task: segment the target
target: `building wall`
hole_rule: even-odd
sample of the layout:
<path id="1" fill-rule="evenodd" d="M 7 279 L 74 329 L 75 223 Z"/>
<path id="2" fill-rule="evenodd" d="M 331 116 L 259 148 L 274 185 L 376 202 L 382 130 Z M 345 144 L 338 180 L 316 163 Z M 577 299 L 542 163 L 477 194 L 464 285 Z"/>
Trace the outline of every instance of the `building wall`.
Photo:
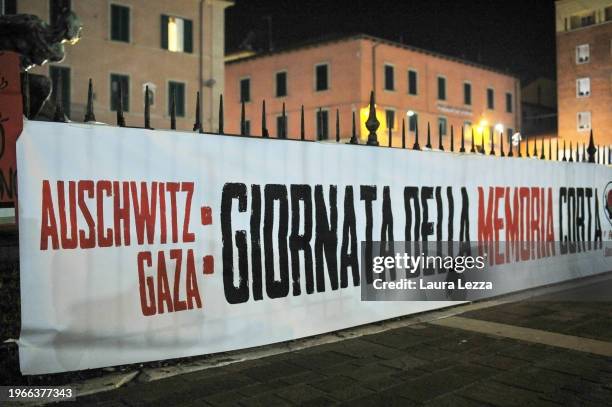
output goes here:
<path id="1" fill-rule="evenodd" d="M 154 104 L 151 108 L 151 126 L 161 128 L 169 128 L 168 81 L 176 81 L 185 83 L 185 117 L 177 117 L 177 128 L 190 130 L 194 123 L 196 91 L 202 91 L 203 123 L 207 130 L 216 129 L 218 110 L 210 108 L 218 103 L 219 96 L 223 91 L 224 10 L 231 2 L 216 0 L 175 0 L 171 2 L 160 0 L 115 0 L 109 1 L 72 1 L 72 8 L 83 24 L 82 38 L 75 46 L 66 45 L 66 58 L 60 63 L 54 65 L 69 67 L 71 71 L 71 120 L 83 121 L 87 95 L 87 82 L 91 77 L 94 87 L 94 110 L 98 121 L 115 124 L 117 115 L 110 107 L 110 73 L 130 75 L 129 112 L 125 112 L 127 126 L 143 126 L 144 98 L 144 84 L 153 84 L 155 95 Z M 193 53 L 167 51 L 161 47 L 161 14 L 190 19 L 193 23 Z M 110 36 L 110 11 L 111 3 L 130 7 L 130 43 L 111 41 Z M 34 14 L 48 21 L 49 17 L 49 1 L 37 0 L 20 0 L 18 4 L 18 12 Z M 33 69 L 34 73 L 48 74 L 48 66 Z M 214 79 L 213 86 L 199 85 L 209 79 Z"/>
<path id="2" fill-rule="evenodd" d="M 612 20 L 604 22 L 605 12 L 605 7 L 612 7 L 612 0 L 587 2 L 567 1 L 557 3 L 557 47 L 558 121 L 559 137 L 578 143 L 588 142 L 589 130 L 579 130 L 577 116 L 579 112 L 591 112 L 591 127 L 597 144 L 612 144 Z M 586 11 L 594 11 L 597 17 L 595 24 L 573 30 L 565 30 L 565 23 L 559 27 L 559 22 L 571 17 L 572 14 L 581 13 Z M 576 60 L 576 46 L 589 43 L 590 57 L 589 62 L 578 64 Z M 577 78 L 590 78 L 590 95 L 585 97 L 577 97 Z"/>
<path id="3" fill-rule="evenodd" d="M 341 138 L 349 139 L 351 131 L 351 113 L 355 111 L 358 122 L 357 130 L 362 141 L 367 139 L 366 122 L 370 92 L 373 88 L 372 65 L 372 50 L 375 46 L 375 60 L 377 117 L 380 122 L 378 137 L 381 144 L 388 144 L 385 109 L 395 110 L 393 145 L 401 146 L 401 120 L 411 110 L 417 112 L 421 145 L 425 145 L 426 123 L 431 122 L 433 145 L 437 146 L 437 121 L 440 116 L 448 118 L 448 135 L 444 142 L 448 148 L 451 124 L 455 129 L 455 142 L 458 147 L 461 128 L 466 120 L 476 124 L 484 119 L 492 126 L 500 122 L 506 128 L 517 129 L 518 117 L 517 102 L 520 98 L 517 79 L 494 71 L 410 49 L 390 42 L 377 40 L 373 38 L 359 36 L 310 46 L 226 63 L 226 110 L 232 121 L 226 124 L 226 130 L 239 134 L 240 100 L 240 78 L 251 77 L 251 102 L 246 104 L 246 118 L 251 121 L 252 134 L 261 135 L 261 100 L 266 99 L 267 122 L 271 135 L 276 136 L 276 116 L 280 114 L 284 101 L 288 115 L 289 138 L 299 138 L 299 105 L 305 106 L 306 133 L 307 139 L 315 139 L 315 113 L 318 106 L 330 110 L 330 139 L 335 136 L 335 110 L 339 109 Z M 314 66 L 322 62 L 330 63 L 330 89 L 322 92 L 314 91 Z M 288 74 L 288 97 L 275 98 L 274 72 L 285 69 Z M 395 91 L 384 90 L 384 64 L 394 65 Z M 416 69 L 418 73 L 418 96 L 408 95 L 408 69 Z M 443 102 L 437 100 L 437 75 L 447 77 L 447 100 Z M 465 80 L 472 82 L 472 106 L 463 106 L 463 84 Z M 486 110 L 486 90 L 489 86 L 495 88 L 495 109 Z M 513 113 L 505 113 L 505 92 L 511 92 L 513 96 Z M 410 133 L 408 144 L 412 145 L 415 136 Z"/>

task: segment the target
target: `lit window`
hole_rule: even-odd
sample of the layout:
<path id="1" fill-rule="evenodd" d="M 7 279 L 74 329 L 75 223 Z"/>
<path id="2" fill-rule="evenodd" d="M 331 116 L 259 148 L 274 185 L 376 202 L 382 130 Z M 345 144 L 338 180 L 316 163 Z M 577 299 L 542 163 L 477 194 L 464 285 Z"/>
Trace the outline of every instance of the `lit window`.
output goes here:
<path id="1" fill-rule="evenodd" d="M 576 82 L 576 89 L 577 97 L 588 97 L 590 94 L 590 78 L 578 78 Z"/>
<path id="2" fill-rule="evenodd" d="M 177 17 L 162 15 L 161 18 L 161 44 L 162 48 L 174 52 L 178 52 L 193 53 L 193 25 L 191 20 L 189 20 Z"/>
<path id="3" fill-rule="evenodd" d="M 385 65 L 384 68 L 384 86 L 385 90 L 394 90 L 394 67 L 390 65 Z"/>
<path id="4" fill-rule="evenodd" d="M 590 53 L 589 44 L 585 44 L 581 45 L 576 46 L 576 62 L 577 64 L 581 64 L 589 62 L 590 58 Z"/>
<path id="5" fill-rule="evenodd" d="M 591 112 L 580 112 L 578 113 L 577 114 L 577 127 L 578 131 L 586 131 L 591 129 Z"/>
<path id="6" fill-rule="evenodd" d="M 385 111 L 386 124 L 386 128 L 389 129 L 395 129 L 395 111 L 390 109 Z"/>

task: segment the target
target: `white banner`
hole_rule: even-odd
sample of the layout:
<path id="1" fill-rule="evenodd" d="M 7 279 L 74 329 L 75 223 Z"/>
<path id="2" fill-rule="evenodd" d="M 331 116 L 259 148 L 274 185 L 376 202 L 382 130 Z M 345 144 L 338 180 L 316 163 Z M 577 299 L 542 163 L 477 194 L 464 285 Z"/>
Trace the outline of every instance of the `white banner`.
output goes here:
<path id="1" fill-rule="evenodd" d="M 515 274 L 532 287 L 612 270 L 606 258 L 596 251 L 597 242 L 610 240 L 611 227 L 608 194 L 612 171 L 601 165 L 369 147 L 326 143 L 315 143 L 59 123 L 27 122 L 17 144 L 19 205 L 22 331 L 19 342 L 21 370 L 25 374 L 51 373 L 220 352 L 290 340 L 455 304 L 451 302 L 365 302 L 360 300 L 360 242 L 375 240 L 484 240 L 581 241 L 553 251 L 500 254 L 489 260 Z M 508 283 L 509 290 L 524 288 Z"/>

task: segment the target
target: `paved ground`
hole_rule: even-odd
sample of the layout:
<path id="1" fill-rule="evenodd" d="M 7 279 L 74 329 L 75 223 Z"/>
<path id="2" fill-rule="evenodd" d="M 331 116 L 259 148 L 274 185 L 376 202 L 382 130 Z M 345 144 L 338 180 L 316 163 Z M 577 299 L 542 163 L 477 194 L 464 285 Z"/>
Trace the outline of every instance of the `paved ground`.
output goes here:
<path id="1" fill-rule="evenodd" d="M 424 405 L 430 406 L 533 405 L 549 406 L 558 405 L 591 406 L 612 405 L 612 356 L 604 356 L 612 347 L 612 303 L 596 298 L 599 294 L 612 294 L 612 278 L 609 283 L 569 291 L 563 296 L 547 296 L 534 301 L 506 304 L 460 315 L 475 321 L 491 321 L 518 326 L 579 337 L 596 339 L 603 350 L 599 355 L 554 343 L 547 344 L 535 343 L 429 323 L 420 324 L 293 352 L 178 376 L 149 383 L 132 382 L 121 389 L 78 399 L 82 405 L 171 406 L 232 405 L 253 406 L 302 405 L 401 406 Z M 546 342 L 547 335 L 537 335 L 539 331 L 533 331 L 539 340 Z M 588 297 L 592 302 L 575 302 Z"/>

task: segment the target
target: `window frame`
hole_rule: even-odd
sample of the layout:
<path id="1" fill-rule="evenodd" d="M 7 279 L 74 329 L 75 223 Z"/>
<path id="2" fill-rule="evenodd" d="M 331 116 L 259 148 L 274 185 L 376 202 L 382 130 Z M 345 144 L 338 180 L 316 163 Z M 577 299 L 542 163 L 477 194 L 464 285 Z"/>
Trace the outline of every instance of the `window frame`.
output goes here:
<path id="1" fill-rule="evenodd" d="M 191 50 L 186 52 L 185 41 L 186 36 L 184 34 L 185 30 L 183 28 L 183 49 L 179 51 L 174 51 L 169 49 L 169 42 L 167 37 L 166 40 L 166 47 L 165 49 L 161 43 L 160 48 L 165 51 L 176 53 L 189 54 L 193 54 L 195 46 L 194 41 L 195 37 L 194 32 L 194 20 L 179 15 L 173 14 L 163 14 L 163 13 L 159 15 L 162 19 L 165 15 L 165 17 L 179 19 L 183 20 L 183 24 L 185 27 L 185 21 L 189 21 L 191 25 Z M 162 25 L 160 20 L 160 38 L 162 33 Z M 166 33 L 168 32 L 166 28 Z"/>
<path id="2" fill-rule="evenodd" d="M 418 126 L 418 119 L 419 115 L 417 111 L 413 110 L 412 110 L 414 114 L 412 116 L 408 116 L 408 131 L 411 132 L 415 132 Z M 413 116 L 415 118 L 414 121 L 412 120 Z M 414 127 L 412 127 L 412 123 L 414 123 Z"/>
<path id="3" fill-rule="evenodd" d="M 276 115 L 276 137 L 280 139 L 280 131 L 279 122 L 283 117 L 282 113 Z M 284 125 L 285 137 L 288 138 L 288 116 L 289 115 L 285 114 L 285 120 Z"/>
<path id="4" fill-rule="evenodd" d="M 514 108 L 513 103 L 514 102 L 513 93 L 508 91 L 506 92 L 505 93 L 505 112 L 508 113 L 512 113 L 514 112 Z"/>
<path id="5" fill-rule="evenodd" d="M 315 140 L 318 141 L 322 141 L 329 140 L 330 138 L 330 133 L 329 112 L 329 108 L 323 108 L 319 109 L 316 109 L 314 113 L 315 123 Z M 325 113 L 327 116 L 327 137 L 325 138 L 319 138 L 319 121 L 317 115 L 318 115 L 320 111 Z"/>
<path id="6" fill-rule="evenodd" d="M 108 9 L 108 37 L 109 41 L 116 43 L 128 44 L 132 44 L 133 40 L 132 18 L 133 14 L 132 5 L 114 1 L 109 2 Z M 112 7 L 115 6 L 126 8 L 129 10 L 128 35 L 129 36 L 128 41 L 121 40 L 117 40 L 112 38 Z"/>
<path id="7" fill-rule="evenodd" d="M 418 87 L 419 77 L 418 70 L 414 68 L 409 68 L 407 72 L 407 94 L 411 96 L 418 96 L 419 94 L 419 85 Z M 411 93 L 410 90 L 410 74 L 412 71 L 415 75 L 415 93 Z"/>
<path id="8" fill-rule="evenodd" d="M 115 76 L 121 76 L 128 78 L 127 101 L 128 100 L 127 106 L 127 110 L 125 104 L 122 107 L 124 113 L 130 113 L 130 104 L 131 100 L 130 99 L 132 84 L 131 76 L 127 73 L 115 72 L 109 72 L 109 109 L 112 113 L 118 111 L 112 107 L 113 102 L 114 98 L 113 99 L 112 82 L 113 84 L 112 77 Z"/>
<path id="9" fill-rule="evenodd" d="M 389 107 L 385 109 L 385 121 L 387 126 L 386 126 L 385 130 L 388 131 L 389 127 L 388 118 L 389 113 L 392 114 L 393 118 L 392 125 L 391 129 L 392 131 L 396 129 L 397 114 L 397 110 L 393 108 Z"/>
<path id="10" fill-rule="evenodd" d="M 288 76 L 287 69 L 283 69 L 283 70 L 276 71 L 274 74 L 275 97 L 280 98 L 289 96 L 288 95 Z M 279 95 L 278 90 L 278 75 L 284 73 L 285 75 L 285 94 L 283 95 Z"/>
<path id="11" fill-rule="evenodd" d="M 486 104 L 487 110 L 495 110 L 495 88 L 491 86 L 486 87 Z M 491 91 L 491 103 L 489 103 L 489 91 Z"/>
<path id="12" fill-rule="evenodd" d="M 314 73 L 313 78 L 313 90 L 316 92 L 323 92 L 327 91 L 331 89 L 331 75 L 330 62 L 320 62 L 314 64 L 314 68 L 313 69 Z M 327 85 L 325 89 L 317 89 L 317 68 L 321 66 L 326 66 L 326 85 Z"/>
<path id="13" fill-rule="evenodd" d="M 586 76 L 588 77 L 580 77 L 576 79 L 576 98 L 580 99 L 590 97 L 592 92 L 591 91 L 591 84 L 590 77 Z M 585 80 L 588 85 L 588 92 L 589 93 L 580 95 L 580 83 Z"/>
<path id="14" fill-rule="evenodd" d="M 472 106 L 473 104 L 472 95 L 473 97 L 473 87 L 471 81 L 469 81 L 465 80 L 464 82 L 463 80 L 463 105 L 466 106 Z M 469 86 L 469 103 L 466 103 L 466 85 Z"/>
<path id="15" fill-rule="evenodd" d="M 167 106 L 167 116 L 170 117 L 170 110 L 171 94 L 170 92 L 171 84 L 179 84 L 183 86 L 183 115 L 179 114 L 177 101 L 175 100 L 176 117 L 182 118 L 187 117 L 187 83 L 186 81 L 171 79 L 167 79 L 166 84 Z"/>
<path id="16" fill-rule="evenodd" d="M 238 93 L 239 93 L 238 97 L 239 103 L 249 103 L 252 101 L 251 94 L 251 77 L 249 76 L 243 76 L 238 79 L 239 84 L 238 89 Z M 242 96 L 242 83 L 244 80 L 248 80 L 249 84 L 248 89 L 248 100 L 243 100 Z"/>
<path id="17" fill-rule="evenodd" d="M 395 72 L 395 68 L 394 64 L 393 64 L 386 62 L 383 65 L 383 90 L 386 91 L 391 92 L 395 92 L 396 90 Z M 391 72 L 391 83 L 392 87 L 391 88 L 387 88 L 387 68 L 390 68 Z"/>
<path id="18" fill-rule="evenodd" d="M 575 54 L 576 64 L 580 65 L 590 63 L 591 59 L 590 54 L 591 56 L 590 49 L 590 44 L 588 43 L 586 44 L 582 44 L 576 45 L 575 52 Z M 586 47 L 587 51 L 587 59 L 583 61 L 579 61 L 579 49 L 582 47 Z"/>
<path id="19" fill-rule="evenodd" d="M 157 85 L 156 85 L 152 82 L 144 82 L 142 86 L 142 90 L 143 98 L 145 97 L 144 94 L 145 94 L 146 86 L 149 86 L 149 91 L 152 95 L 153 100 L 150 104 L 150 107 L 155 107 L 156 103 L 155 104 L 157 97 Z"/>
<path id="20" fill-rule="evenodd" d="M 442 75 L 437 75 L 436 79 L 437 85 L 437 100 L 440 101 L 446 101 L 448 100 L 448 96 L 447 91 L 448 85 L 446 76 Z M 440 98 L 440 79 L 443 79 L 444 85 L 444 98 Z"/>
<path id="21" fill-rule="evenodd" d="M 442 121 L 444 121 L 444 133 L 441 133 L 442 137 L 444 137 L 448 135 L 448 118 L 445 116 L 438 116 L 437 118 L 437 122 L 438 130 L 439 132 L 441 120 Z"/>
<path id="22" fill-rule="evenodd" d="M 579 132 L 590 131 L 592 127 L 592 115 L 591 111 L 582 111 L 576 113 L 576 121 L 577 131 Z M 580 115 L 584 115 L 582 114 L 588 114 L 588 119 L 589 117 L 588 124 L 588 128 L 581 128 L 580 125 Z"/>

